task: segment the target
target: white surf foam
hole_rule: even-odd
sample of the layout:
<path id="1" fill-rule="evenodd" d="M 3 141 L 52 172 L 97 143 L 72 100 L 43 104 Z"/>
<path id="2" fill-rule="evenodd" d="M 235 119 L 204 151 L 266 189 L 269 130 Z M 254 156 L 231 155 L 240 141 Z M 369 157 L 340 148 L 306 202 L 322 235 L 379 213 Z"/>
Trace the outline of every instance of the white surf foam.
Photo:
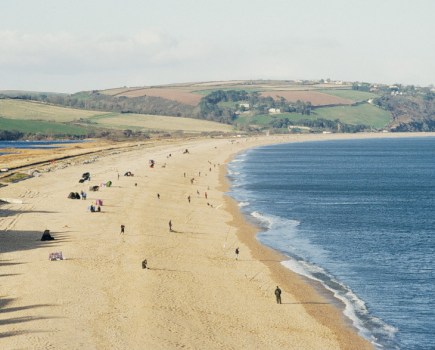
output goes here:
<path id="1" fill-rule="evenodd" d="M 365 323 L 370 323 L 369 327 L 374 328 L 384 336 L 392 339 L 397 331 L 397 328 L 387 324 L 380 319 L 370 315 L 369 311 L 364 301 L 359 298 L 351 289 L 335 279 L 329 273 L 319 266 L 300 260 L 291 259 L 280 263 L 285 267 L 309 279 L 319 282 L 328 290 L 333 293 L 334 297 L 342 302 L 345 307 L 343 312 L 346 317 L 350 320 L 361 336 L 372 342 L 378 348 L 382 348 L 377 338 Z M 322 276 L 323 278 L 315 277 Z M 336 286 L 331 288 L 331 285 Z"/>
<path id="2" fill-rule="evenodd" d="M 282 265 L 299 274 L 312 280 L 320 282 L 323 286 L 333 294 L 335 298 L 341 301 L 344 306 L 344 315 L 350 320 L 361 336 L 372 342 L 378 348 L 382 348 L 378 340 L 378 337 L 393 339 L 397 329 L 370 314 L 365 302 L 356 295 L 350 288 L 339 281 L 327 271 L 320 266 L 309 261 L 325 261 L 328 257 L 328 252 L 323 249 L 311 243 L 309 239 L 301 235 L 299 228 L 300 222 L 296 220 L 290 220 L 278 216 L 266 215 L 257 211 L 253 211 L 250 215 L 257 220 L 266 230 L 257 236 L 261 242 L 289 256 L 289 260 L 282 262 Z"/>

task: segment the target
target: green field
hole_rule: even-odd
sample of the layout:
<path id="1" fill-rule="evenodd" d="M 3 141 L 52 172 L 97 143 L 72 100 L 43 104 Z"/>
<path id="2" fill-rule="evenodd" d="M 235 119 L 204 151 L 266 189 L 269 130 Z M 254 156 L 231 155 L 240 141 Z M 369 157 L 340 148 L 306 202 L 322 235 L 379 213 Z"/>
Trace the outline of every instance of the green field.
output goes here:
<path id="1" fill-rule="evenodd" d="M 0 117 L 0 129 L 10 131 L 19 131 L 25 133 L 41 134 L 51 136 L 64 136 L 69 135 L 74 136 L 83 136 L 87 134 L 86 128 L 77 126 L 45 121 L 19 120 L 21 119 L 9 119 Z"/>
<path id="2" fill-rule="evenodd" d="M 296 113 L 291 113 L 259 115 L 252 116 L 248 115 L 240 115 L 235 122 L 240 125 L 253 124 L 261 126 L 266 126 L 275 118 L 288 118 L 289 120 L 296 121 L 304 119 L 313 120 L 323 118 L 321 119 L 334 120 L 339 119 L 341 122 L 352 125 L 363 124 L 377 129 L 381 129 L 387 125 L 390 121 L 391 117 L 390 113 L 372 105 L 366 103 L 356 106 L 350 106 L 328 107 L 314 109 L 310 115 L 303 115 Z"/>
<path id="3" fill-rule="evenodd" d="M 36 102 L 14 99 L 0 99 L 0 128 L 4 130 L 11 130 L 20 131 L 26 133 L 38 133 L 50 135 L 85 135 L 89 122 L 94 127 L 107 128 L 121 130 L 128 129 L 142 131 L 183 131 L 196 133 L 201 132 L 231 132 L 232 126 L 215 122 L 188 118 L 136 114 L 85 110 L 61 107 Z M 81 126 L 69 125 L 64 123 L 81 120 Z"/>
<path id="4" fill-rule="evenodd" d="M 87 118 L 104 113 L 105 112 L 92 111 L 61 107 L 46 104 L 42 103 L 22 100 L 10 99 L 0 99 L 0 117 L 12 119 L 31 120 L 38 120 L 62 122 L 68 122 L 82 118 Z"/>
<path id="5" fill-rule="evenodd" d="M 127 129 L 145 131 L 149 130 L 160 131 L 181 131 L 197 133 L 200 132 L 211 132 L 215 131 L 222 132 L 230 132 L 234 128 L 230 125 L 209 121 L 197 119 L 176 117 L 138 114 L 122 113 L 107 113 L 107 114 L 96 116 L 89 118 L 90 121 L 101 127 L 115 129 Z"/>
<path id="6" fill-rule="evenodd" d="M 366 103 L 355 106 L 344 106 L 325 108 L 321 108 L 315 109 L 313 113 L 316 117 L 333 120 L 338 119 L 347 124 L 351 124 L 355 125 L 360 124 L 371 126 L 377 129 L 381 129 L 389 123 L 391 119 L 391 115 L 389 112 L 367 103 Z"/>
<path id="7" fill-rule="evenodd" d="M 255 115 L 243 114 L 238 116 L 236 120 L 236 124 L 241 125 L 249 125 L 249 124 L 261 126 L 268 126 L 271 121 L 275 118 L 289 118 L 287 119 L 292 120 L 309 119 L 301 114 L 297 113 L 283 113 L 281 114 L 259 114 Z"/>
<path id="8" fill-rule="evenodd" d="M 326 89 L 322 90 L 316 90 L 316 91 L 327 94 L 339 97 L 344 98 L 355 101 L 356 102 L 365 101 L 371 98 L 373 98 L 377 97 L 377 95 L 369 92 L 360 91 L 348 89 L 349 90 L 339 89 Z"/>

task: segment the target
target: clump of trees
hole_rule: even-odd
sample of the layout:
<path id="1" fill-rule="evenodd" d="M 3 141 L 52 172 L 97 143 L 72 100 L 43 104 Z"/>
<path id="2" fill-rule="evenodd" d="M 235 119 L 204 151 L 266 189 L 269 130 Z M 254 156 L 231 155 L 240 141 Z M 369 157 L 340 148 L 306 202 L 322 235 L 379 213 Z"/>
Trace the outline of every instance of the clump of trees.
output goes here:
<path id="1" fill-rule="evenodd" d="M 75 140 L 79 140 L 83 139 L 87 137 L 96 137 L 95 132 L 91 131 L 86 135 L 75 135 L 59 133 L 49 135 L 38 132 L 34 132 L 24 133 L 19 131 L 13 130 L 0 130 L 0 141 L 7 141 L 30 140 L 45 140 L 49 139 L 50 140 L 54 138 L 58 139 L 59 138 L 64 139 Z"/>
<path id="2" fill-rule="evenodd" d="M 424 132 L 435 131 L 435 120 L 427 119 L 420 121 L 413 121 L 406 123 L 398 123 L 400 124 L 396 126 L 392 128 L 391 127 L 391 131 L 396 132 Z"/>
<path id="3" fill-rule="evenodd" d="M 202 119 L 211 120 L 219 122 L 228 124 L 232 124 L 237 115 L 236 114 L 236 109 L 229 107 L 223 107 L 218 104 L 221 102 L 234 102 L 247 101 L 248 97 L 248 93 L 243 90 L 231 90 L 227 91 L 221 90 L 213 91 L 213 92 L 202 98 L 199 104 L 199 110 L 198 117 Z"/>
<path id="4" fill-rule="evenodd" d="M 248 99 L 248 92 L 244 90 L 230 90 L 226 91 L 222 90 L 217 90 L 212 92 L 206 96 L 202 99 L 208 103 L 216 104 L 220 102 L 227 102 L 232 101 L 230 102 L 247 101 Z"/>
<path id="5" fill-rule="evenodd" d="M 370 91 L 372 85 L 369 83 L 364 83 L 354 82 L 352 85 L 352 90 L 354 90 L 368 92 Z"/>
<path id="6" fill-rule="evenodd" d="M 268 110 L 272 108 L 279 109 L 281 113 L 299 113 L 303 115 L 310 115 L 312 108 L 311 102 L 307 102 L 299 101 L 292 103 L 281 97 L 277 99 L 270 97 L 262 97 L 259 92 L 248 92 L 244 90 L 216 90 L 201 99 L 199 107 L 198 117 L 204 119 L 231 124 L 237 116 L 237 112 L 246 109 L 237 103 L 245 103 L 249 104 L 251 113 L 255 115 L 268 113 Z M 236 102 L 233 107 L 222 106 L 221 102 Z"/>
<path id="7" fill-rule="evenodd" d="M 0 130 L 0 140 L 9 141 L 13 141 L 22 139 L 24 135 L 24 133 L 19 131 L 12 131 L 4 130 Z"/>
<path id="8" fill-rule="evenodd" d="M 392 115 L 391 131 L 435 131 L 435 93 L 428 89 L 423 89 L 420 91 L 412 94 L 396 95 L 386 94 L 374 100 L 374 103 L 381 108 L 390 111 Z"/>

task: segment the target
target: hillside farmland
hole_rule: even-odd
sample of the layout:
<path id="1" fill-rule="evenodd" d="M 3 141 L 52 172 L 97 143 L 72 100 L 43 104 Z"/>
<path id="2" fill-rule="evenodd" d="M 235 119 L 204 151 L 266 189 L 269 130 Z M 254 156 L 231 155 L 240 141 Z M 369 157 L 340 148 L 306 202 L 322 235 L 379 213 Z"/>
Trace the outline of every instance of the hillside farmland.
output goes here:
<path id="1" fill-rule="evenodd" d="M 189 133 L 210 132 L 231 132 L 233 128 L 231 125 L 222 124 L 215 122 L 197 119 L 165 116 L 161 116 L 138 114 L 132 114 L 110 113 L 112 114 L 103 115 L 96 117 L 91 117 L 89 120 L 93 122 L 98 126 L 107 128 L 120 129 L 127 129 L 145 131 L 165 131 L 170 132 L 177 131 L 181 131 Z"/>
<path id="2" fill-rule="evenodd" d="M 290 102 L 294 102 L 298 101 L 309 102 L 314 106 L 335 105 L 350 105 L 354 103 L 354 101 L 350 99 L 340 97 L 331 95 L 316 91 L 263 91 L 260 96 L 267 97 L 271 97 L 278 100 L 281 96 Z"/>

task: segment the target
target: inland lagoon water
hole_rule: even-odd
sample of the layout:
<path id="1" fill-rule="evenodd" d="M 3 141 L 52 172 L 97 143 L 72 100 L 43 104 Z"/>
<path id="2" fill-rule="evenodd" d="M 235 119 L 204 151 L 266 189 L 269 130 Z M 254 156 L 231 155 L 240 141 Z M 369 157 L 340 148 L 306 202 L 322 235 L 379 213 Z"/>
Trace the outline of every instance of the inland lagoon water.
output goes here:
<path id="1" fill-rule="evenodd" d="M 11 149 L 6 152 L 0 152 L 0 156 L 3 154 L 14 153 L 12 149 L 45 149 L 58 148 L 65 144 L 78 143 L 87 142 L 89 141 L 77 140 L 67 140 L 45 141 L 0 141 L 0 149 Z"/>
<path id="2" fill-rule="evenodd" d="M 328 141 L 284 144 L 257 148 L 238 155 L 228 167 L 231 184 L 230 195 L 237 200 L 244 214 L 262 228 L 257 237 L 261 242 L 281 252 L 289 258 L 281 264 L 311 279 L 319 281 L 345 305 L 344 312 L 362 336 L 372 341 L 378 349 L 434 349 L 435 337 L 435 261 L 435 138 L 423 138 L 406 138 Z"/>

